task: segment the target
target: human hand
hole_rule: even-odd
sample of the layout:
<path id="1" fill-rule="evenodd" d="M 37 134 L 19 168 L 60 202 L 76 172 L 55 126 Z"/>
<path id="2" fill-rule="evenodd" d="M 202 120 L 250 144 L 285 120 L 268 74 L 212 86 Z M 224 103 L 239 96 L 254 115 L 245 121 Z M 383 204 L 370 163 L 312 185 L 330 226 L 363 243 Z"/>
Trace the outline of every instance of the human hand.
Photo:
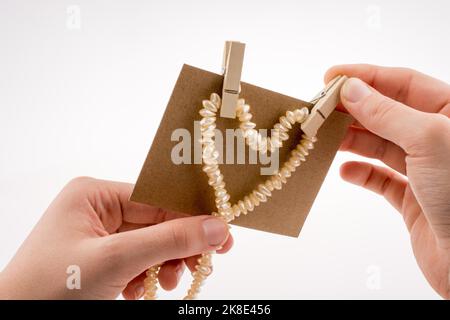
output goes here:
<path id="1" fill-rule="evenodd" d="M 167 212 L 156 208 L 128 201 L 133 186 L 129 184 L 97 180 L 89 178 L 77 178 L 68 184 L 55 199 L 4 271 L 0 275 L 0 299 L 114 299 L 122 292 L 126 299 L 138 299 L 144 294 L 143 282 L 147 268 L 166 261 L 159 272 L 159 282 L 163 288 L 169 290 L 175 288 L 186 264 L 192 271 L 195 266 L 198 255 L 203 252 L 219 249 L 218 253 L 225 253 L 232 245 L 232 238 L 229 234 L 227 224 L 220 219 L 209 216 L 187 217 L 183 214 Z M 65 282 L 69 276 L 66 272 L 67 268 L 72 265 L 79 266 L 80 270 L 81 289 L 68 289 Z"/>
<path id="2" fill-rule="evenodd" d="M 358 121 L 349 129 L 340 150 L 380 160 L 391 169 L 363 162 L 346 162 L 341 168 L 341 176 L 345 180 L 368 189 L 384 196 L 402 215 L 410 234 L 413 249 L 417 262 L 429 283 L 442 297 L 450 299 L 450 121 L 450 85 L 409 69 L 380 67 L 368 65 L 344 65 L 331 68 L 326 74 L 325 79 L 326 83 L 341 73 L 351 78 L 344 85 L 341 91 L 341 101 L 345 109 Z"/>

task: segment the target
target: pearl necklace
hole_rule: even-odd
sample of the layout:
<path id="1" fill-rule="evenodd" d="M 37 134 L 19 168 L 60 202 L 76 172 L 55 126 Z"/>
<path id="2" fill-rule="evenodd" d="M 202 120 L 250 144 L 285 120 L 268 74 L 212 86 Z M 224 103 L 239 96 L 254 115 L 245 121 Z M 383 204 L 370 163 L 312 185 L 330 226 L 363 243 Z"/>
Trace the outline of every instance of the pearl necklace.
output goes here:
<path id="1" fill-rule="evenodd" d="M 220 108 L 221 100 L 218 94 L 212 93 L 209 100 L 202 101 L 203 107 L 199 112 L 202 117 L 200 123 L 203 166 L 203 170 L 209 178 L 208 183 L 214 190 L 217 212 L 213 212 L 212 215 L 222 218 L 228 223 L 241 215 L 251 212 L 261 203 L 266 202 L 274 190 L 280 190 L 282 186 L 301 163 L 305 161 L 317 138 L 304 135 L 283 166 L 267 179 L 264 183 L 260 184 L 250 193 L 233 205 L 230 202 L 230 196 L 225 187 L 224 177 L 220 171 L 218 162 L 219 154 L 216 148 L 214 139 L 216 126 L 216 113 Z M 245 99 L 239 99 L 236 108 L 236 114 L 240 122 L 240 128 L 247 145 L 253 150 L 264 153 L 273 152 L 278 148 L 282 147 L 282 142 L 288 140 L 288 133 L 294 124 L 305 122 L 310 112 L 306 107 L 292 111 L 287 111 L 285 116 L 279 117 L 279 123 L 275 124 L 270 137 L 264 137 L 255 130 L 256 124 L 251 122 L 252 116 L 249 105 L 245 103 Z M 212 252 L 203 253 L 199 259 L 194 272 L 192 272 L 193 280 L 191 286 L 184 299 L 189 300 L 196 298 L 204 281 L 212 273 Z M 156 299 L 158 273 L 161 265 L 157 265 L 148 269 L 144 282 L 145 290 L 144 299 L 149 300 Z"/>

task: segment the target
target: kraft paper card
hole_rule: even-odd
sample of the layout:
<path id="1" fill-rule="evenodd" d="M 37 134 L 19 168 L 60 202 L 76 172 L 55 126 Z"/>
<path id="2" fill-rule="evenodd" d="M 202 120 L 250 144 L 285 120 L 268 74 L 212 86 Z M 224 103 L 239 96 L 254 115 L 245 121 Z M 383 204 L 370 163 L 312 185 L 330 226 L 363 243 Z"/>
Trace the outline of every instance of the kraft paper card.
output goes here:
<path id="1" fill-rule="evenodd" d="M 223 80 L 223 76 L 190 66 L 184 64 L 155 137 L 132 194 L 131 201 L 148 204 L 169 210 L 193 215 L 206 214 L 216 211 L 214 192 L 208 184 L 208 178 L 202 170 L 201 153 L 196 152 L 195 142 L 200 138 L 200 132 L 196 132 L 195 121 L 200 121 L 201 117 L 198 112 L 202 107 L 202 100 L 208 99 L 213 91 L 221 96 Z M 350 116 L 335 110 L 320 129 L 317 136 L 318 140 L 306 160 L 291 176 L 281 190 L 274 190 L 271 198 L 247 215 L 242 215 L 234 220 L 231 224 L 294 237 L 298 236 L 346 131 L 352 120 Z M 311 109 L 312 104 L 249 84 L 241 82 L 241 96 L 251 107 L 252 119 L 257 125 L 256 129 L 270 129 L 286 111 L 305 106 Z M 236 152 L 230 156 L 223 151 L 224 163 L 219 166 L 233 203 L 250 192 L 260 183 L 264 182 L 268 176 L 261 174 L 263 168 L 270 168 L 272 163 L 261 164 L 262 160 L 250 162 L 249 148 L 245 147 L 245 163 L 238 164 Z M 302 133 L 298 124 L 289 133 L 290 139 L 285 142 L 279 152 L 279 167 L 283 164 L 299 140 Z M 223 134 L 223 140 L 227 138 L 226 130 L 239 128 L 238 120 L 217 117 L 217 127 Z M 179 163 L 180 159 L 173 160 L 174 154 L 180 156 L 186 163 Z"/>

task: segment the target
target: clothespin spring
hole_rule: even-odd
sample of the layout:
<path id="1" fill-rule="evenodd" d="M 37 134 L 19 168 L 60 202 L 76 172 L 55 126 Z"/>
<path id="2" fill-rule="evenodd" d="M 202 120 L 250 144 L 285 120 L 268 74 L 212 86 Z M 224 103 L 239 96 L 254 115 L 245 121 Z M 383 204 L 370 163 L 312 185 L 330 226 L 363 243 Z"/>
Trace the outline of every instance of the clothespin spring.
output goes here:
<path id="1" fill-rule="evenodd" d="M 340 100 L 340 90 L 347 78 L 346 76 L 338 76 L 328 83 L 326 87 L 315 97 L 310 101 L 314 105 L 307 120 L 301 125 L 302 130 L 307 136 L 312 137 L 316 135 L 318 130 L 329 116 L 334 110 Z"/>

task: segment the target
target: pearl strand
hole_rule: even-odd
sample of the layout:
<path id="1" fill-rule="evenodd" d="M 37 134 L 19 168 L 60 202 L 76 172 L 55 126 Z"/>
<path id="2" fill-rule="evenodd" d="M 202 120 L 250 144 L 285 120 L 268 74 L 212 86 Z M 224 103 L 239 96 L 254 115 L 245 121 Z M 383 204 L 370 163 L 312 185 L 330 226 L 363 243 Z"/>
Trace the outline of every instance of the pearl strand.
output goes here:
<path id="1" fill-rule="evenodd" d="M 155 300 L 157 297 L 156 293 L 157 291 L 158 275 L 161 265 L 156 265 L 149 268 L 146 273 L 146 277 L 144 281 L 144 287 L 145 291 L 144 298 L 146 300 Z"/>
<path id="2" fill-rule="evenodd" d="M 305 161 L 317 138 L 303 135 L 301 140 L 282 167 L 263 183 L 258 185 L 256 189 L 232 206 L 230 202 L 230 196 L 225 188 L 224 178 L 218 166 L 218 160 L 219 154 L 215 147 L 214 137 L 216 114 L 220 107 L 220 97 L 213 92 L 209 100 L 203 100 L 203 108 L 199 113 L 203 118 L 200 123 L 200 128 L 202 135 L 203 157 L 204 165 L 203 170 L 209 178 L 208 182 L 215 190 L 217 212 L 211 213 L 229 222 L 242 215 L 251 212 L 261 203 L 266 202 L 274 190 L 280 190 L 282 186 L 301 163 Z M 246 143 L 251 149 L 265 153 L 275 151 L 283 146 L 283 142 L 289 139 L 288 133 L 294 124 L 304 122 L 309 115 L 309 111 L 306 107 L 292 111 L 287 111 L 285 116 L 281 116 L 278 123 L 273 126 L 271 137 L 264 137 L 255 130 L 256 124 L 251 122 L 252 116 L 249 105 L 245 103 L 245 99 L 238 99 L 236 114 L 240 122 L 240 128 Z"/>
<path id="3" fill-rule="evenodd" d="M 245 215 L 253 211 L 256 207 L 270 198 L 274 190 L 281 190 L 283 185 L 296 169 L 305 161 L 317 138 L 304 135 L 291 154 L 288 160 L 272 175 L 265 182 L 260 184 L 250 193 L 233 205 L 230 202 L 230 196 L 225 187 L 224 177 L 220 172 L 218 160 L 219 156 L 214 140 L 216 125 L 216 113 L 220 108 L 221 100 L 218 94 L 212 93 L 210 99 L 202 102 L 203 107 L 199 112 L 202 117 L 200 123 L 202 151 L 202 157 L 204 164 L 202 169 L 208 177 L 208 183 L 214 190 L 217 212 L 213 212 L 212 215 L 220 217 L 228 223 L 243 214 Z M 245 99 L 238 99 L 236 114 L 240 122 L 240 126 L 247 145 L 253 150 L 263 153 L 274 152 L 278 148 L 282 147 L 284 141 L 289 139 L 288 133 L 294 124 L 304 122 L 309 115 L 309 111 L 306 107 L 292 111 L 287 111 L 285 116 L 281 116 L 272 130 L 271 137 L 264 137 L 255 130 L 256 124 L 251 122 L 252 116 L 249 105 L 245 103 Z M 205 280 L 212 272 L 212 252 L 202 253 L 195 268 L 197 270 L 192 272 L 193 280 L 187 294 L 184 298 L 188 300 L 196 298 Z M 147 277 L 144 281 L 145 292 L 144 299 L 152 300 L 156 298 L 158 272 L 161 265 L 150 267 L 147 273 Z"/>
<path id="4" fill-rule="evenodd" d="M 309 114 L 309 110 L 306 107 L 292 111 L 287 111 L 285 116 L 281 116 L 279 119 L 279 123 L 275 124 L 270 137 L 264 137 L 255 130 L 256 124 L 250 121 L 252 119 L 252 115 L 250 112 L 250 106 L 246 104 L 244 99 L 239 99 L 237 105 L 236 114 L 241 122 L 240 127 L 247 144 L 252 150 L 263 152 L 261 153 L 273 152 L 282 147 L 283 143 L 282 142 L 289 139 L 288 132 L 294 124 L 304 122 Z"/>
<path id="5" fill-rule="evenodd" d="M 200 289 L 207 277 L 211 274 L 212 270 L 212 252 L 205 252 L 201 256 L 197 261 L 198 264 L 195 266 L 195 270 L 192 274 L 193 279 L 189 290 L 183 300 L 191 300 L 195 299 L 200 291 Z M 144 298 L 146 300 L 155 300 L 157 297 L 157 291 L 158 275 L 161 265 L 156 265 L 148 269 L 146 273 L 146 277 L 144 281 L 144 287 L 145 291 Z"/>

